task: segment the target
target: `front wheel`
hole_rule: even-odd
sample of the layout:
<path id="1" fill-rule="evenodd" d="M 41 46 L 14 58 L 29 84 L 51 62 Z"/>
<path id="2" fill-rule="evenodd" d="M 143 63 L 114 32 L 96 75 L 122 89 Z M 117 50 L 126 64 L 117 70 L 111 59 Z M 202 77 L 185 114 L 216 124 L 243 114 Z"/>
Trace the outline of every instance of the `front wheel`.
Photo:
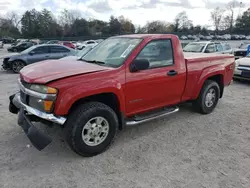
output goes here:
<path id="1" fill-rule="evenodd" d="M 203 114 L 208 114 L 212 112 L 215 108 L 218 102 L 220 95 L 220 88 L 217 82 L 216 82 L 212 80 L 206 80 L 204 84 L 199 95 L 198 99 L 193 102 L 193 104 L 195 111 L 196 111 Z"/>
<path id="2" fill-rule="evenodd" d="M 91 102 L 79 106 L 71 113 L 66 123 L 65 128 L 65 134 L 66 140 L 72 150 L 81 155 L 86 157 L 90 157 L 101 153 L 105 151 L 111 144 L 115 138 L 118 128 L 118 119 L 116 113 L 108 106 L 102 103 L 96 102 Z"/>
<path id="3" fill-rule="evenodd" d="M 22 61 L 16 60 L 18 61 L 14 61 L 12 64 L 12 69 L 14 73 L 19 73 L 21 69 L 25 66 L 25 63 Z"/>

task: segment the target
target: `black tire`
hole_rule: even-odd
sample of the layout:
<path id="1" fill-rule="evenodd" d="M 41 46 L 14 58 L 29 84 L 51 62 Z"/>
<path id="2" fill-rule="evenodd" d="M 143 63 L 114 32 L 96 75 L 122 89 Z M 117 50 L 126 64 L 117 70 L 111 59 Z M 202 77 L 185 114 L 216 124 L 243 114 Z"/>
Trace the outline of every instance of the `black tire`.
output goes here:
<path id="1" fill-rule="evenodd" d="M 108 106 L 102 103 L 98 102 L 90 102 L 85 104 L 79 105 L 69 116 L 66 122 L 64 132 L 65 130 L 65 137 L 66 141 L 69 145 L 73 151 L 80 155 L 85 157 L 89 157 L 94 156 L 103 152 L 109 147 L 114 140 L 116 136 L 118 129 L 118 125 L 119 125 L 117 116 L 115 112 Z M 84 127 L 91 119 L 97 117 L 101 117 L 106 119 L 109 125 L 109 130 L 107 135 L 103 142 L 98 145 L 94 146 L 90 146 L 86 144 L 82 137 L 82 132 Z"/>
<path id="2" fill-rule="evenodd" d="M 206 80 L 201 90 L 198 98 L 193 102 L 193 106 L 195 111 L 200 113 L 203 114 L 208 114 L 212 112 L 215 108 L 217 104 L 220 97 L 220 88 L 217 82 L 216 82 L 212 80 Z M 207 94 L 212 90 L 214 90 L 215 95 L 214 100 L 211 106 L 210 106 L 206 104 L 206 98 Z"/>
<path id="3" fill-rule="evenodd" d="M 19 73 L 22 68 L 26 65 L 23 61 L 19 60 L 17 60 L 13 62 L 12 63 L 11 67 L 12 66 L 11 68 L 14 73 Z"/>

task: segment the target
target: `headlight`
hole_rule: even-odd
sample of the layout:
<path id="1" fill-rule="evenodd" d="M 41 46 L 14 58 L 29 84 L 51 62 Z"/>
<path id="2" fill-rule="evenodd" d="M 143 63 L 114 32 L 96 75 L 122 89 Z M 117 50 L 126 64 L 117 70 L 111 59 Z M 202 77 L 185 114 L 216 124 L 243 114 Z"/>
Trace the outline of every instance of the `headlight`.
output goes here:
<path id="1" fill-rule="evenodd" d="M 30 106 L 35 108 L 41 111 L 47 112 L 51 112 L 53 110 L 54 102 L 56 98 L 56 95 L 58 91 L 56 88 L 54 88 L 43 85 L 36 84 L 32 84 L 29 89 L 38 93 L 38 94 L 32 96 L 32 94 L 29 98 L 29 104 Z M 40 94 L 39 93 L 44 96 L 39 96 Z"/>
<path id="2" fill-rule="evenodd" d="M 30 86 L 30 89 L 37 92 L 45 94 L 57 94 L 57 89 L 43 85 L 40 85 L 34 84 Z"/>
<path id="3" fill-rule="evenodd" d="M 235 62 L 235 67 L 238 67 L 239 65 L 239 61 L 237 59 Z"/>

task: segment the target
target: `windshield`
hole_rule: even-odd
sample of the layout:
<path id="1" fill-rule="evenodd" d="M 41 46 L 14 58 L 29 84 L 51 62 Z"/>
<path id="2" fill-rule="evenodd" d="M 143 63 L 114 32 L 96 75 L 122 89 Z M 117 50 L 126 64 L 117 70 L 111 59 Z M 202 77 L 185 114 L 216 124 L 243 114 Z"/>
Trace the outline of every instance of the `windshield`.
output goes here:
<path id="1" fill-rule="evenodd" d="M 89 46 L 85 46 L 87 47 L 83 48 L 83 50 L 77 52 L 76 56 L 79 58 L 83 58 L 83 56 L 87 54 L 92 48 L 93 48 L 95 47 L 91 45 Z"/>
<path id="2" fill-rule="evenodd" d="M 32 46 L 23 51 L 20 53 L 23 54 L 28 53 L 36 48 L 38 46 Z"/>
<path id="3" fill-rule="evenodd" d="M 102 65 L 105 65 L 113 67 L 118 67 L 123 64 L 125 60 L 131 52 L 142 40 L 143 39 L 133 38 L 128 38 L 118 37 L 116 38 L 110 38 L 105 40 L 98 45 L 94 48 L 90 52 L 86 54 L 82 60 L 89 62 L 101 62 Z"/>
<path id="4" fill-rule="evenodd" d="M 204 48 L 206 44 L 207 43 L 190 43 L 186 45 L 183 49 L 184 52 L 202 52 L 202 51 Z"/>

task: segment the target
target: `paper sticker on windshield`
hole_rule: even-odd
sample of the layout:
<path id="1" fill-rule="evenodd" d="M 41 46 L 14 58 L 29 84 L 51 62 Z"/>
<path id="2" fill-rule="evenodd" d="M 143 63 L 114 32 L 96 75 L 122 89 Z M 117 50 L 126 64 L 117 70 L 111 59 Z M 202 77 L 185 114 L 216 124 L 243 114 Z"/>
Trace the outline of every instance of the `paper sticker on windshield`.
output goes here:
<path id="1" fill-rule="evenodd" d="M 132 50 L 135 46 L 136 45 L 129 45 L 127 49 L 122 53 L 120 57 L 124 58 L 128 57 L 127 56 Z"/>

